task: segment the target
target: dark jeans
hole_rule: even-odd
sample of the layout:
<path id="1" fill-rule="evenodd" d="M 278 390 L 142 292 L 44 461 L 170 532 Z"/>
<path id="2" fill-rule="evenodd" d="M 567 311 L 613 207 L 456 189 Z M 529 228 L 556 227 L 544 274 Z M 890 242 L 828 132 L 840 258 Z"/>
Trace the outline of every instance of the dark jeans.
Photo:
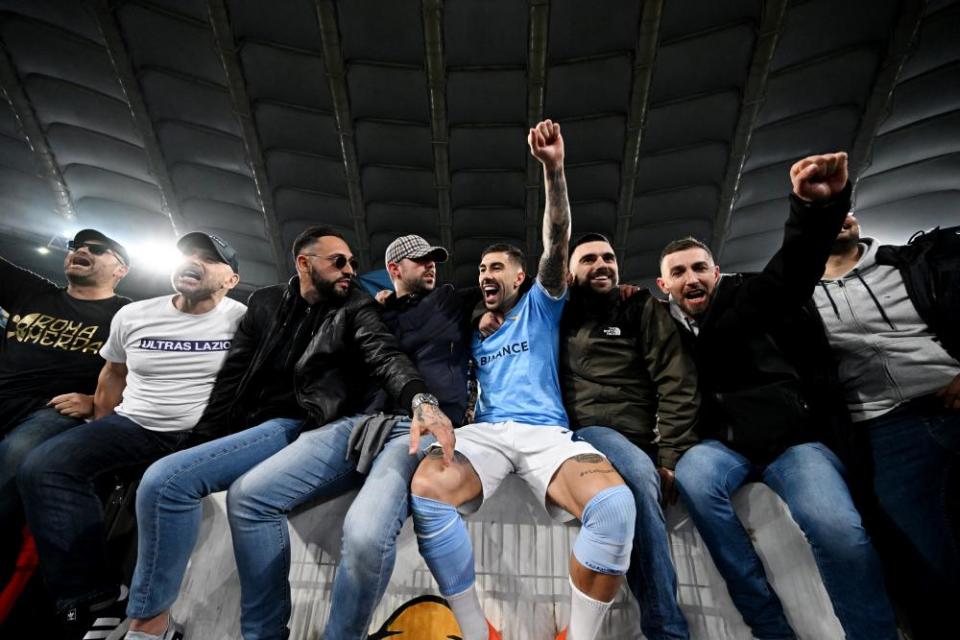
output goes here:
<path id="1" fill-rule="evenodd" d="M 943 638 L 943 630 L 954 627 L 953 609 L 960 600 L 960 553 L 958 549 L 960 482 L 960 412 L 944 410 L 938 397 L 929 397 L 913 401 L 877 418 L 858 425 L 867 428 L 871 449 L 873 485 L 881 519 L 877 534 L 879 550 L 893 577 L 915 638 Z"/>
<path id="2" fill-rule="evenodd" d="M 103 507 L 95 489 L 95 481 L 105 474 L 142 467 L 178 449 L 189 436 L 189 432 L 157 432 L 148 430 L 120 415 L 112 415 L 72 429 L 39 445 L 24 461 L 18 473 L 18 482 L 28 524 L 36 540 L 41 571 L 60 611 L 91 603 L 117 594 L 120 579 L 108 560 Z"/>
<path id="3" fill-rule="evenodd" d="M 43 408 L 29 414 L 0 439 L 0 522 L 5 545 L 8 541 L 19 540 L 23 520 L 21 504 L 16 482 L 17 471 L 31 451 L 47 440 L 83 423 L 83 421 L 63 415 L 51 408 Z"/>

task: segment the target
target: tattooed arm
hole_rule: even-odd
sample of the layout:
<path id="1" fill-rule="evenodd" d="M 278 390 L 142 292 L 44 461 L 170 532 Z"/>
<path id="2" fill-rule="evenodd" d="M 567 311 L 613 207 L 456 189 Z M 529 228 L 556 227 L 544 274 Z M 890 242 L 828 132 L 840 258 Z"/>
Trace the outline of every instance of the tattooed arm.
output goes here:
<path id="1" fill-rule="evenodd" d="M 560 297 L 565 292 L 567 281 L 568 257 L 571 223 L 570 209 L 564 172 L 564 144 L 560 131 L 560 125 L 549 120 L 545 120 L 529 131 L 528 140 L 532 155 L 543 164 L 546 198 L 546 203 L 543 221 L 543 240 L 544 250 L 539 264 L 538 279 L 546 290 L 554 297 Z"/>

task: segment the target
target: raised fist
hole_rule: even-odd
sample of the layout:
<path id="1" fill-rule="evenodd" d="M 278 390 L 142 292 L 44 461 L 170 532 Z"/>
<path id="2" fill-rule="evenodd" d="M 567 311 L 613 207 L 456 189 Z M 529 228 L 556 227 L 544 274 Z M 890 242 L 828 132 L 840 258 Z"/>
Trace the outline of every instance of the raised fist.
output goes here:
<path id="1" fill-rule="evenodd" d="M 564 160 L 564 145 L 560 130 L 560 125 L 548 119 L 541 122 L 529 130 L 528 142 L 532 155 L 541 162 L 546 170 L 551 170 L 562 168 Z"/>
<path id="2" fill-rule="evenodd" d="M 795 163 L 790 170 L 790 176 L 793 188 L 793 193 L 805 201 L 816 201 L 827 200 L 834 197 L 844 189 L 848 181 L 848 157 L 846 151 L 828 154 L 810 156 Z"/>

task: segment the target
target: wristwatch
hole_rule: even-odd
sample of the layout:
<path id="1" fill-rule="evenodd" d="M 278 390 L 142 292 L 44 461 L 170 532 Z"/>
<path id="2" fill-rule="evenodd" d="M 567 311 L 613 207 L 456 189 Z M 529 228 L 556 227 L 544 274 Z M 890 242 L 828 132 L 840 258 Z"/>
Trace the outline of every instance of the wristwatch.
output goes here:
<path id="1" fill-rule="evenodd" d="M 434 395 L 427 393 L 417 393 L 413 398 L 411 405 L 411 411 L 414 412 L 423 404 L 427 404 L 439 407 L 439 401 Z"/>

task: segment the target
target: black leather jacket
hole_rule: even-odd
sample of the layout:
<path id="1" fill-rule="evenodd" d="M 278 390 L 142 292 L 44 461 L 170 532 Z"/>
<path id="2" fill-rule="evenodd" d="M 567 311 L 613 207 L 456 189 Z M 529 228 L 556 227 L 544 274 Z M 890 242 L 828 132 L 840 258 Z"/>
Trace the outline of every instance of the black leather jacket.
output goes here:
<path id="1" fill-rule="evenodd" d="M 307 413 L 309 426 L 320 426 L 348 413 L 361 411 L 365 393 L 373 377 L 401 407 L 409 407 L 414 395 L 428 391 L 424 381 L 407 356 L 399 350 L 396 339 L 383 323 L 377 303 L 358 286 L 352 285 L 346 298 L 320 302 L 314 312 L 313 335 L 295 366 L 294 384 L 297 402 Z M 258 395 L 252 387 L 258 384 L 258 376 L 276 347 L 286 323 L 292 320 L 297 303 L 302 304 L 298 277 L 293 277 L 288 284 L 265 287 L 252 293 L 247 303 L 248 309 L 237 330 L 229 353 L 219 373 L 207 407 L 194 432 L 197 438 L 207 440 L 246 428 L 275 416 L 265 415 L 252 402 Z"/>

